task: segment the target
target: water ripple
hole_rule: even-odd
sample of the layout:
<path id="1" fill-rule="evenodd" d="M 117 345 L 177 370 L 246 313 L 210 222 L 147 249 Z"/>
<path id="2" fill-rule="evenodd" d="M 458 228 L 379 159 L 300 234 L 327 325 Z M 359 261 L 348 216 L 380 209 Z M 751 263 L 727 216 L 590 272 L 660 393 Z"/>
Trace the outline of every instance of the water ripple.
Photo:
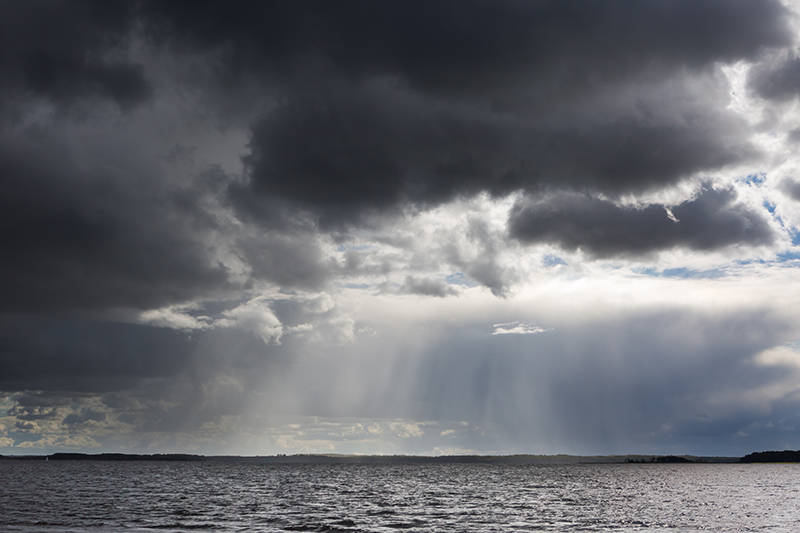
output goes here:
<path id="1" fill-rule="evenodd" d="M 68 533 L 119 531 L 145 532 L 262 531 L 370 532 L 485 531 L 765 531 L 787 532 L 800 530 L 800 512 L 794 502 L 800 490 L 800 465 L 728 464 L 706 465 L 556 465 L 538 466 L 462 464 L 424 465 L 289 465 L 212 462 L 72 462 L 0 461 L 0 530 L 23 533 Z"/>

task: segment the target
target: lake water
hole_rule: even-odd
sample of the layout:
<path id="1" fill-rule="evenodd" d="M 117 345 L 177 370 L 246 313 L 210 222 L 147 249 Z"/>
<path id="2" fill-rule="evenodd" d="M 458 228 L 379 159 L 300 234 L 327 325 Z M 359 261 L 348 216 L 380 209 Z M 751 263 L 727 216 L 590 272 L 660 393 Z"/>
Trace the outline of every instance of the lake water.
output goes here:
<path id="1" fill-rule="evenodd" d="M 276 465 L 215 462 L 158 462 L 0 461 L 0 531 L 20 532 L 193 531 L 619 531 L 755 531 L 800 532 L 800 464 L 646 464 L 535 466 L 460 464 L 426 465 Z"/>

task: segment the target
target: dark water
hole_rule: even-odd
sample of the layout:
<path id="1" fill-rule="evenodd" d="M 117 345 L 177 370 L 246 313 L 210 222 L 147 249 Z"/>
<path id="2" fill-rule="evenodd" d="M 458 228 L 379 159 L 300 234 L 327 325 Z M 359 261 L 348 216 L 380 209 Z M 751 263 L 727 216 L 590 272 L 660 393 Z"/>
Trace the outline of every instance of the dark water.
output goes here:
<path id="1" fill-rule="evenodd" d="M 800 531 L 800 465 L 654 465 L 599 465 L 521 466 L 460 464 L 440 465 L 277 465 L 217 463 L 144 462 L 0 461 L 0 531 L 34 532 L 177 531 L 443 531 Z"/>

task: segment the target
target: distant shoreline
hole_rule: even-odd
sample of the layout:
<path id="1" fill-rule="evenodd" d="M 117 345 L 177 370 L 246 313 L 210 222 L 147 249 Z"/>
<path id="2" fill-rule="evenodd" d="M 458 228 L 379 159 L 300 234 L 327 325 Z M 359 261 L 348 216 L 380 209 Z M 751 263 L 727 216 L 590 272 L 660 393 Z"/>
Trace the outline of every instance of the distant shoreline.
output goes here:
<path id="1" fill-rule="evenodd" d="M 676 463 L 734 463 L 745 462 L 749 456 L 739 457 L 677 455 L 649 455 L 639 454 L 588 456 L 566 455 L 536 455 L 526 454 L 504 455 L 451 455 L 433 456 L 411 455 L 374 455 L 306 454 L 258 456 L 244 456 L 177 454 L 69 453 L 55 453 L 47 455 L 0 455 L 0 460 L 47 460 L 60 461 L 67 460 L 90 461 L 167 461 L 200 462 L 206 461 L 269 464 L 452 464 L 456 463 L 479 464 L 537 465 L 560 464 L 653 464 Z M 800 462 L 800 452 L 792 452 L 797 454 Z"/>
<path id="2" fill-rule="evenodd" d="M 166 461 L 199 462 L 207 461 L 270 464 L 450 464 L 457 463 L 480 464 L 539 465 L 558 464 L 654 464 L 677 463 L 779 463 L 800 462 L 800 450 L 754 452 L 741 457 L 677 455 L 653 455 L 639 454 L 586 456 L 559 454 L 555 455 L 516 454 L 510 455 L 449 455 L 435 456 L 413 455 L 359 455 L 337 454 L 304 454 L 256 456 L 212 455 L 183 454 L 179 453 L 153 454 L 101 453 L 56 453 L 44 455 L 0 455 L 0 460 L 59 461 L 67 460 L 90 461 Z"/>

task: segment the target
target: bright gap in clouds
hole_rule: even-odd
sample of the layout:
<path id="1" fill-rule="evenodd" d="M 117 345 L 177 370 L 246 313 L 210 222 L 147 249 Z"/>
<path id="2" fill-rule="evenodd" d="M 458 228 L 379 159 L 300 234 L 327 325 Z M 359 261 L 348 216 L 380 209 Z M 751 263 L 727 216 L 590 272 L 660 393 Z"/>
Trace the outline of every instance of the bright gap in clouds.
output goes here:
<path id="1" fill-rule="evenodd" d="M 510 322 L 493 324 L 492 335 L 504 335 L 508 334 L 521 335 L 530 335 L 544 333 L 551 330 L 519 321 L 514 321 Z"/>

